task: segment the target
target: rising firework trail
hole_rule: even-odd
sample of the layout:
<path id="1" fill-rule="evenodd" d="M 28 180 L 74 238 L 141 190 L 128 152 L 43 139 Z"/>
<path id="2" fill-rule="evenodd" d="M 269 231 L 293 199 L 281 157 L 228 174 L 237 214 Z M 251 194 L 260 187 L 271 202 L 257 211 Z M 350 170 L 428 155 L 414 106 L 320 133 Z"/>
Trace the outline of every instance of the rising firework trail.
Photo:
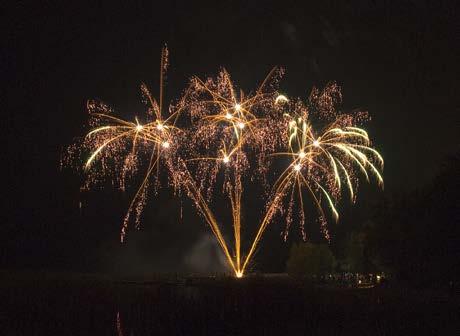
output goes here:
<path id="1" fill-rule="evenodd" d="M 125 240 L 129 223 L 133 220 L 137 229 L 140 224 L 140 217 L 150 189 L 158 187 L 160 170 L 163 166 L 169 175 L 168 182 L 177 192 L 186 194 L 194 203 L 197 209 L 211 229 L 235 275 L 241 278 L 247 269 L 265 230 L 277 215 L 284 215 L 286 222 L 284 236 L 286 240 L 294 217 L 298 218 L 303 238 L 306 239 L 304 206 L 307 199 L 315 205 L 323 234 L 328 240 L 327 217 L 338 220 L 339 216 L 336 205 L 341 200 L 342 190 L 347 189 L 350 200 L 355 201 L 359 173 L 367 179 L 373 174 L 382 187 L 384 182 L 380 172 L 383 167 L 383 158 L 371 145 L 368 133 L 358 125 L 367 118 L 366 113 L 339 114 L 336 109 L 341 100 L 340 88 L 333 82 L 322 91 L 314 89 L 306 103 L 298 99 L 292 99 L 276 91 L 283 71 L 274 67 L 253 93 L 247 94 L 235 87 L 228 72 L 224 68 L 216 78 L 201 79 L 194 76 L 180 99 L 165 110 L 163 94 L 164 79 L 168 64 L 168 50 L 163 48 L 160 66 L 159 98 L 158 103 L 144 83 L 140 86 L 148 109 L 143 123 L 136 116 L 131 122 L 115 116 L 107 105 L 93 101 L 88 102 L 91 129 L 81 141 L 70 147 L 66 159 L 71 162 L 75 156 L 88 155 L 83 168 L 87 176 L 85 187 L 89 188 L 107 175 L 112 175 L 122 190 L 126 190 L 127 182 L 143 170 L 143 177 L 129 206 L 121 230 L 121 241 Z M 247 253 L 243 254 L 241 213 L 244 186 L 248 178 L 263 185 L 267 191 L 260 196 L 267 202 L 261 219 Z M 225 238 L 212 206 L 218 187 L 222 189 L 231 209 L 233 240 L 229 243 Z M 273 161 L 286 157 L 289 162 L 272 184 L 268 173 L 274 170 Z M 323 125 L 318 133 L 314 127 L 317 123 Z"/>

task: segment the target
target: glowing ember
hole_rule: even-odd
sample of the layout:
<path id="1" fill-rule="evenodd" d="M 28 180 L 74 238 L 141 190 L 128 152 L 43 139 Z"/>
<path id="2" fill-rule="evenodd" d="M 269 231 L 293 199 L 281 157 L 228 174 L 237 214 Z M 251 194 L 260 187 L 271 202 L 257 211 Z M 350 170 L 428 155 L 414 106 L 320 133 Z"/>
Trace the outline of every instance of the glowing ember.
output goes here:
<path id="1" fill-rule="evenodd" d="M 275 104 L 288 102 L 289 101 L 287 97 L 283 95 L 278 95 L 275 100 Z"/>

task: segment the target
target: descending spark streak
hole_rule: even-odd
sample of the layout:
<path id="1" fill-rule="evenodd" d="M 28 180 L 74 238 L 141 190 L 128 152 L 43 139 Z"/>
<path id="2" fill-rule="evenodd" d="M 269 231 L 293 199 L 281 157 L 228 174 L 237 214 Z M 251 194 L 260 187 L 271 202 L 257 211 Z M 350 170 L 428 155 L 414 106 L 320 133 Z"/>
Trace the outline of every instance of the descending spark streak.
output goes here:
<path id="1" fill-rule="evenodd" d="M 111 143 L 128 134 L 130 132 L 124 132 L 124 133 L 109 139 L 106 141 L 96 149 L 87 161 L 85 165 L 85 169 L 89 167 L 91 163 L 97 155 L 97 154 L 101 152 L 104 148 L 105 147 Z"/>
<path id="2" fill-rule="evenodd" d="M 159 98 L 159 104 L 143 83 L 141 89 L 149 108 L 146 120 L 142 123 L 137 118 L 132 122 L 112 116 L 109 108 L 102 103 L 88 102 L 92 128 L 83 140 L 82 145 L 69 148 L 69 157 L 75 152 L 91 153 L 84 166 L 88 176 L 87 187 L 99 180 L 103 172 L 113 171 L 115 179 L 124 191 L 128 179 L 133 177 L 143 164 L 142 157 L 147 154 L 146 171 L 130 203 L 121 230 L 121 242 L 125 239 L 131 216 L 134 212 L 137 229 L 152 179 L 158 186 L 160 166 L 166 166 L 170 183 L 178 193 L 185 192 L 209 226 L 236 277 L 242 277 L 247 270 L 266 229 L 276 216 L 286 214 L 285 240 L 294 217 L 298 218 L 303 238 L 306 239 L 304 205 L 308 196 L 317 210 L 323 233 L 328 240 L 324 203 L 336 221 L 340 217 L 337 208 L 343 185 L 347 188 L 353 203 L 357 186 L 357 170 L 369 180 L 369 175 L 375 176 L 380 186 L 384 186 L 381 172 L 384 162 L 378 151 L 371 147 L 368 133 L 356 125 L 365 115 L 338 114 L 334 105 L 341 97 L 340 89 L 333 83 L 320 92 L 314 88 L 307 104 L 278 94 L 274 88 L 282 72 L 273 68 L 252 96 L 236 89 L 225 69 L 217 77 L 204 80 L 194 77 L 178 103 L 169 107 L 169 116 L 163 119 L 163 104 L 164 80 L 168 63 L 168 52 L 165 47 L 161 52 Z M 265 209 L 247 253 L 243 254 L 241 212 L 245 179 L 249 178 L 266 186 L 270 184 L 269 173 L 273 157 L 286 156 L 291 160 L 276 180 L 267 196 Z M 229 247 L 211 206 L 216 186 L 222 182 L 223 193 L 230 203 L 233 230 L 233 247 Z M 329 121 L 321 133 L 313 125 L 324 120 Z M 187 122 L 178 119 L 181 114 L 190 118 L 186 127 L 177 127 Z M 286 207 L 285 198 L 289 199 Z"/>

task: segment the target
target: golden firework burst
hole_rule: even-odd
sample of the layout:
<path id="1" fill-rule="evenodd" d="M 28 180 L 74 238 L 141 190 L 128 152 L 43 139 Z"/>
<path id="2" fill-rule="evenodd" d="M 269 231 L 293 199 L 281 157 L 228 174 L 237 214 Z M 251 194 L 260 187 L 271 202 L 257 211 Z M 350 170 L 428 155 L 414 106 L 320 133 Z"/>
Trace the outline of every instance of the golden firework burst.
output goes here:
<path id="1" fill-rule="evenodd" d="M 335 108 L 341 99 L 340 88 L 333 82 L 321 91 L 314 89 L 306 103 L 278 93 L 276 88 L 283 71 L 274 68 L 251 95 L 237 90 L 227 70 L 222 70 L 216 78 L 201 79 L 194 76 L 178 103 L 170 104 L 165 114 L 163 98 L 164 77 L 168 64 L 168 50 L 163 48 L 160 67 L 159 102 L 154 98 L 144 83 L 140 86 L 148 108 L 144 123 L 136 117 L 131 122 L 115 116 L 107 105 L 94 101 L 88 102 L 91 129 L 80 143 L 70 146 L 68 158 L 73 157 L 75 153 L 89 153 L 84 165 L 88 179 L 85 187 L 89 187 L 111 173 L 124 191 L 128 179 L 135 177 L 141 168 L 145 169 L 140 183 L 129 206 L 121 230 L 121 241 L 125 238 L 132 213 L 135 213 L 135 225 L 139 227 L 141 214 L 147 200 L 147 194 L 152 181 L 158 186 L 160 166 L 164 166 L 169 174 L 169 182 L 177 191 L 182 191 L 190 198 L 211 229 L 236 277 L 242 277 L 247 269 L 265 230 L 277 214 L 284 214 L 286 219 L 285 240 L 296 210 L 303 238 L 306 239 L 304 207 L 307 195 L 316 207 L 324 235 L 328 240 L 327 218 L 331 216 L 337 221 L 339 217 L 337 207 L 343 188 L 347 189 L 351 201 L 355 200 L 358 177 L 360 173 L 368 180 L 373 174 L 382 187 L 383 158 L 372 146 L 367 132 L 358 125 L 365 114 L 339 114 Z M 265 198 L 266 206 L 247 253 L 243 253 L 241 216 L 244 187 L 246 177 L 269 184 L 267 173 L 276 170 L 272 164 L 276 158 L 289 158 L 287 166 L 282 170 Z M 230 204 L 233 230 L 233 247 L 225 238 L 211 205 L 219 183 Z M 314 119 L 326 124 L 318 132 L 313 125 Z"/>

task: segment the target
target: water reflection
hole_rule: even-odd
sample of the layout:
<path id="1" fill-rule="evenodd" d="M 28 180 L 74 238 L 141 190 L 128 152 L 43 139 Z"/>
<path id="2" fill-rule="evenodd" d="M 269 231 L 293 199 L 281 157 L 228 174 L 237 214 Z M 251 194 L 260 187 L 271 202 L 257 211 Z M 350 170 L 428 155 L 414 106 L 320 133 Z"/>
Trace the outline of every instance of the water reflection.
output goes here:
<path id="1" fill-rule="evenodd" d="M 336 288 L 316 287 L 304 283 L 283 279 L 229 279 L 203 278 L 145 283 L 85 280 L 71 281 L 34 281 L 27 284 L 15 283 L 0 289 L 0 317 L 1 335 L 104 335 L 131 336 L 158 335 L 223 335 L 322 334 L 349 334 L 353 333 L 378 335 L 385 334 L 412 334 L 426 330 L 438 331 L 449 326 L 449 320 L 455 310 L 451 302 L 393 289 L 377 288 L 340 289 Z M 407 316 L 417 323 L 406 322 Z"/>

